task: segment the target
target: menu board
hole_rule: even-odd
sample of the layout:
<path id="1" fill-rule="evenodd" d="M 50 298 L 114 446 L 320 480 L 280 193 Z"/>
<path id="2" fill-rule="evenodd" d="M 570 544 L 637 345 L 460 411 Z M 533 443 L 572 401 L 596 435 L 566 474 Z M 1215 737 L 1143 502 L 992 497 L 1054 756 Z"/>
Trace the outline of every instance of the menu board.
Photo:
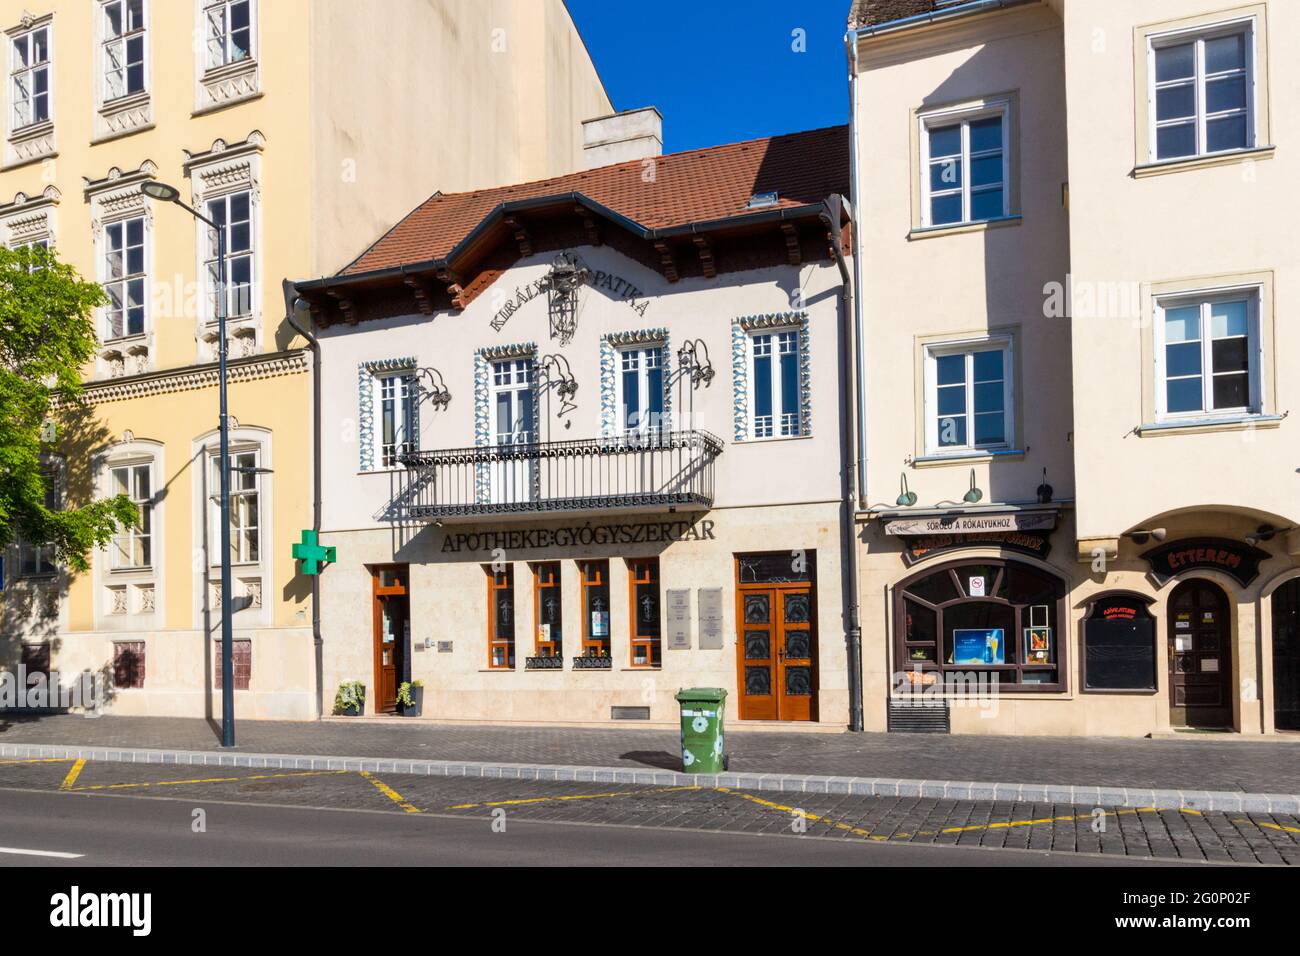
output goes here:
<path id="1" fill-rule="evenodd" d="M 1156 665 L 1155 622 L 1142 601 L 1126 597 L 1098 600 L 1084 623 L 1084 685 L 1086 689 L 1107 690 L 1156 690 Z"/>

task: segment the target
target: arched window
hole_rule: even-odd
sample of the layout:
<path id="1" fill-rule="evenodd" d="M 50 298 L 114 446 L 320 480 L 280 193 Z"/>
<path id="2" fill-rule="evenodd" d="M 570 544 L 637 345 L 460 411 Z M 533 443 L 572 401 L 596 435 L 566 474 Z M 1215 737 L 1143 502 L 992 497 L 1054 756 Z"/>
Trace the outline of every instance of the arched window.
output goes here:
<path id="1" fill-rule="evenodd" d="M 1065 648 L 1060 639 L 1060 628 L 1065 619 L 1066 584 L 1060 577 L 1022 562 L 993 559 L 981 559 L 947 564 L 912 577 L 895 588 L 895 670 L 920 672 L 923 678 L 912 683 L 928 685 L 938 680 L 957 689 L 972 678 L 996 683 L 1002 690 L 1055 691 L 1064 690 Z"/>

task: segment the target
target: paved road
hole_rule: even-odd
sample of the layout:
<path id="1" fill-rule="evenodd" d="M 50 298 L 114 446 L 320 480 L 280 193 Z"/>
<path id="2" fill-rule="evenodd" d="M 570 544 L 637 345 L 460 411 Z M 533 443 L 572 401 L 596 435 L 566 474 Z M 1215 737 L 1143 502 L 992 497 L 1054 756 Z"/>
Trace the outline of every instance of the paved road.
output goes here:
<path id="1" fill-rule="evenodd" d="M 711 864 L 896 865 L 1068 865 L 1170 863 L 1300 864 L 1300 821 L 1282 817 L 1178 811 L 1099 811 L 1088 807 L 818 794 L 764 794 L 709 787 L 662 787 L 370 774 L 352 771 L 256 771 L 245 768 L 183 767 L 49 759 L 0 761 L 0 865 L 368 864 L 372 865 L 679 864 L 686 860 Z M 79 856 L 34 855 L 16 850 Z"/>
<path id="2" fill-rule="evenodd" d="M 1285 794 L 1300 793 L 1300 740 L 1270 743 L 1196 737 L 1174 740 L 873 734 L 838 734 L 732 731 L 727 738 L 732 771 L 1160 789 L 1211 790 Z M 245 721 L 238 724 L 239 749 L 248 752 L 572 765 L 680 768 L 679 741 L 676 732 L 650 728 L 610 730 L 429 724 L 395 719 L 383 723 L 336 721 L 302 723 Z M 219 750 L 219 738 L 212 724 L 199 719 L 57 716 L 32 719 L 0 713 L 0 742 L 197 750 Z"/>

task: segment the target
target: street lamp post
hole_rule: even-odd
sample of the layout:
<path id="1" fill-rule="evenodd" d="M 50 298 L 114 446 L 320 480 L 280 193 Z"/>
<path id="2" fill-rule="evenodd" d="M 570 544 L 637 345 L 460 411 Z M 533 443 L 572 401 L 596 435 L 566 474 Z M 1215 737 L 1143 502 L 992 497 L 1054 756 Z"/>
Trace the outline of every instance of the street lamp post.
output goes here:
<path id="1" fill-rule="evenodd" d="M 181 200 L 179 190 L 169 185 L 154 181 L 147 181 L 140 186 L 143 193 L 153 199 L 176 204 L 216 232 L 218 245 L 217 310 L 219 345 L 219 439 L 220 446 L 219 489 L 220 498 L 222 697 L 222 747 L 235 747 L 234 720 L 233 639 L 231 593 L 230 534 L 230 473 L 227 383 L 227 345 L 226 234 L 224 228 Z"/>

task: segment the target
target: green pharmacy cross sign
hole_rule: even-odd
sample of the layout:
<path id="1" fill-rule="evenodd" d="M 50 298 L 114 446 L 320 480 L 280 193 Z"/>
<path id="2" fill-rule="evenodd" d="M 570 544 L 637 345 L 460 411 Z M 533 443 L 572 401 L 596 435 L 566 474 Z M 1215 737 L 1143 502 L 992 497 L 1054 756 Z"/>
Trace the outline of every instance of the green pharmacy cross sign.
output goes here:
<path id="1" fill-rule="evenodd" d="M 328 546 L 320 546 L 318 542 L 318 532 L 314 530 L 303 530 L 301 543 L 295 543 L 292 547 L 292 554 L 293 558 L 302 562 L 302 573 L 312 577 L 320 574 L 323 564 L 331 564 L 336 562 L 336 547 Z"/>

